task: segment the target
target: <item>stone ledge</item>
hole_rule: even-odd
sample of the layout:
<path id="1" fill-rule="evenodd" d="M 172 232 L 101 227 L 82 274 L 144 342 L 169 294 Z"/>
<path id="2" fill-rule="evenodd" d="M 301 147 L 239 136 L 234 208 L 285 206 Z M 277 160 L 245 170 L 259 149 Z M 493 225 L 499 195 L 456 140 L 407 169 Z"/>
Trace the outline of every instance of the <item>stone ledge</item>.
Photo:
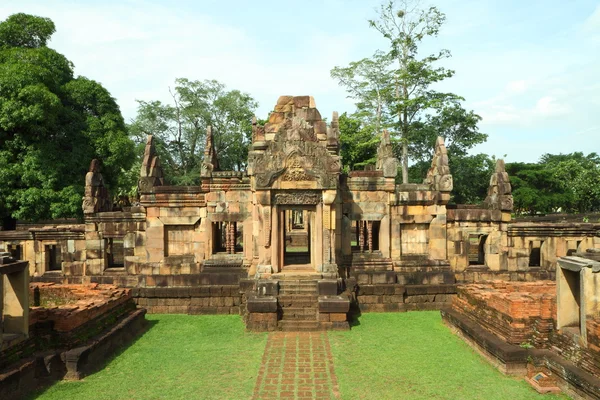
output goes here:
<path id="1" fill-rule="evenodd" d="M 272 313 L 277 312 L 278 307 L 277 298 L 273 296 L 267 296 L 263 297 L 249 297 L 247 300 L 247 309 L 249 313 Z"/>
<path id="2" fill-rule="evenodd" d="M 97 338 L 93 339 L 91 343 L 65 352 L 63 359 L 65 360 L 67 371 L 65 379 L 73 379 L 78 380 L 98 369 L 99 365 L 106 360 L 107 356 L 113 354 L 117 349 L 130 342 L 145 328 L 145 309 L 137 309 L 127 316 L 107 332 Z"/>
<path id="3" fill-rule="evenodd" d="M 343 296 L 320 296 L 318 300 L 319 313 L 347 313 L 350 308 L 350 302 L 348 298 Z"/>

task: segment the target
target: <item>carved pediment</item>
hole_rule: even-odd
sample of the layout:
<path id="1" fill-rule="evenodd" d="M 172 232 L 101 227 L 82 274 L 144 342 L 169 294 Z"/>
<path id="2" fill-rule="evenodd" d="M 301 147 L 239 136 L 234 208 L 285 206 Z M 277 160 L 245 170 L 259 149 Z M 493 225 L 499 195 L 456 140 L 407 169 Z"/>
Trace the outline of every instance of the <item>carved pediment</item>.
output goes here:
<path id="1" fill-rule="evenodd" d="M 256 156 L 253 160 L 253 169 L 255 177 L 255 185 L 259 188 L 271 187 L 278 179 L 282 182 L 314 182 L 314 188 L 332 188 L 337 186 L 337 179 L 340 172 L 340 164 L 339 157 L 331 155 L 326 148 L 317 142 L 301 140 L 292 140 L 280 138 L 271 142 L 264 154 Z"/>

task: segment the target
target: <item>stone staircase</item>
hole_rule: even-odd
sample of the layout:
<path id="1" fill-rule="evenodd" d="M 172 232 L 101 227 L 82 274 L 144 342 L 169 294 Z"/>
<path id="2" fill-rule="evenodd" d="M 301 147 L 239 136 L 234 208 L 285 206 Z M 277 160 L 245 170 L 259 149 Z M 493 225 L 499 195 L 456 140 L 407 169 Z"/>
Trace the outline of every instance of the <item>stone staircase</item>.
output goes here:
<path id="1" fill-rule="evenodd" d="M 350 301 L 349 296 L 339 293 L 340 285 L 339 279 L 333 279 L 323 273 L 317 273 L 300 268 L 294 270 L 286 266 L 283 272 L 271 275 L 268 279 L 259 279 L 256 283 L 255 292 L 247 297 L 245 321 L 248 329 L 256 331 L 278 331 L 299 332 L 349 329 L 348 316 Z"/>
<path id="2" fill-rule="evenodd" d="M 344 263 L 346 267 L 351 267 L 352 270 L 388 271 L 393 271 L 393 263 L 391 258 L 384 258 L 380 252 L 374 252 L 372 253 L 354 253 L 350 256 L 345 257 Z"/>
<path id="3" fill-rule="evenodd" d="M 279 328 L 283 331 L 314 331 L 319 329 L 318 314 L 318 291 L 317 280 L 309 277 L 295 277 L 291 276 L 279 281 L 279 291 L 278 300 L 282 313 L 282 318 L 279 322 Z"/>

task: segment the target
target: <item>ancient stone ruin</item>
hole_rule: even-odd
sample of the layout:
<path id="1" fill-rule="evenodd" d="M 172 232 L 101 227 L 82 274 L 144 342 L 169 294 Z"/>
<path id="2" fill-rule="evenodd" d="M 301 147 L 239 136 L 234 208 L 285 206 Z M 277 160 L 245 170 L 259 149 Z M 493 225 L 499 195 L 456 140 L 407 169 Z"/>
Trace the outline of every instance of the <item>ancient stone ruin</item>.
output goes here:
<path id="1" fill-rule="evenodd" d="M 16 231 L 0 231 L 0 248 L 29 263 L 29 274 L 34 282 L 73 284 L 106 284 L 129 289 L 132 300 L 152 313 L 241 314 L 250 330 L 304 330 L 349 329 L 349 320 L 363 311 L 445 310 L 445 318 L 457 331 L 516 371 L 527 365 L 527 352 L 510 353 L 504 345 L 519 346 L 521 340 L 542 347 L 559 342 L 559 331 L 579 327 L 578 337 L 586 338 L 592 358 L 597 356 L 595 324 L 597 314 L 572 315 L 584 297 L 594 297 L 585 310 L 596 310 L 595 278 L 566 290 L 563 282 L 575 282 L 568 257 L 600 248 L 600 223 L 518 222 L 512 219 L 513 202 L 510 181 L 502 160 L 498 160 L 485 201 L 480 205 L 449 204 L 454 183 L 443 138 L 436 139 L 432 164 L 422 184 L 397 184 L 398 165 L 388 132 L 382 131 L 375 168 L 342 173 L 338 114 L 333 113 L 329 126 L 322 118 L 311 96 L 280 96 L 265 125 L 253 121 L 247 171 L 222 171 L 214 145 L 214 133 L 208 128 L 199 186 L 167 186 L 152 135 L 147 138 L 138 184 L 139 204 L 112 212 L 98 162 L 94 159 L 85 178 L 84 224 L 19 225 Z M 556 306 L 556 278 L 565 304 Z M 552 364 L 546 353 L 535 353 L 538 361 Z M 565 373 L 561 379 L 576 386 Z"/>

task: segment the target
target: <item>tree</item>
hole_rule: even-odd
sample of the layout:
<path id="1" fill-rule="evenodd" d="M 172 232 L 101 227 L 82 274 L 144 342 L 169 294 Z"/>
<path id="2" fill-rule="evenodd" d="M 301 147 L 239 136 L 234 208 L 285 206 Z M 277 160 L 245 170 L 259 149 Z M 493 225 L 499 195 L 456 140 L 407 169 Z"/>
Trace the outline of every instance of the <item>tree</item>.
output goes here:
<path id="1" fill-rule="evenodd" d="M 368 165 L 374 165 L 376 161 L 376 155 L 379 138 L 374 135 L 369 127 L 364 127 L 359 119 L 343 113 L 339 118 L 340 139 L 342 163 L 347 172 Z"/>
<path id="2" fill-rule="evenodd" d="M 165 170 L 165 176 L 175 184 L 185 185 L 198 184 L 200 177 L 200 171 L 207 127 L 211 125 L 214 138 L 215 149 L 218 155 L 220 168 L 224 170 L 242 170 L 246 167 L 248 147 L 251 141 L 252 118 L 258 104 L 250 95 L 236 90 L 227 91 L 225 85 L 215 80 L 193 81 L 182 78 L 176 80 L 176 87 L 170 91 L 173 100 L 171 104 L 164 104 L 159 101 L 138 101 L 138 114 L 130 127 L 132 134 L 137 136 L 140 140 L 144 140 L 146 135 L 153 134 L 157 138 L 158 151 Z"/>
<path id="3" fill-rule="evenodd" d="M 48 40 L 55 31 L 55 26 L 52 20 L 48 18 L 37 17 L 22 13 L 10 15 L 0 26 L 0 47 L 38 48 L 46 45 Z"/>
<path id="4" fill-rule="evenodd" d="M 437 136 L 445 136 L 450 158 L 454 156 L 456 165 L 465 160 L 467 150 L 486 140 L 487 136 L 479 131 L 477 125 L 481 118 L 472 111 L 465 110 L 461 105 L 463 98 L 455 94 L 435 91 L 432 87 L 437 83 L 454 75 L 454 71 L 434 65 L 451 54 L 447 49 L 423 58 L 419 58 L 419 46 L 427 37 L 436 37 L 446 18 L 435 6 L 425 10 L 418 9 L 419 2 L 411 0 L 394 1 L 390 0 L 380 6 L 378 19 L 369 21 L 370 25 L 381 33 L 391 44 L 388 52 L 377 51 L 372 58 L 358 61 L 345 68 L 337 67 L 332 70 L 332 76 L 347 89 L 350 97 L 356 100 L 357 110 L 352 116 L 360 120 L 364 127 L 372 127 L 373 135 L 377 135 L 381 129 L 388 128 L 393 138 L 402 163 L 402 181 L 406 183 L 409 179 L 408 163 L 409 157 L 419 165 L 412 168 L 411 176 L 431 159 Z"/>
<path id="5" fill-rule="evenodd" d="M 129 168 L 134 157 L 132 142 L 128 139 L 124 122 L 116 102 L 100 84 L 83 77 L 74 78 L 72 63 L 61 54 L 45 46 L 54 30 L 54 25 L 50 19 L 21 14 L 17 14 L 0 23 L 0 188 L 0 215 L 4 227 L 11 227 L 16 219 L 34 220 L 80 216 L 85 174 L 92 159 L 97 158 L 102 161 L 105 180 L 110 189 L 118 191 L 117 180 L 120 172 Z"/>
<path id="6" fill-rule="evenodd" d="M 530 214 L 560 212 L 577 212 L 581 213 L 600 210 L 600 188 L 598 184 L 600 180 L 600 157 L 594 152 L 586 156 L 580 152 L 555 155 L 549 154 L 543 155 L 538 163 L 513 163 L 507 164 L 507 172 L 509 173 L 512 185 L 516 212 Z"/>
<path id="7" fill-rule="evenodd" d="M 365 58 L 356 62 L 351 62 L 348 67 L 334 67 L 331 71 L 332 78 L 336 79 L 340 85 L 346 88 L 349 98 L 355 99 L 357 109 L 353 117 L 360 119 L 364 129 L 371 131 L 371 136 L 380 137 L 382 130 L 392 126 L 391 117 L 389 107 L 391 101 L 392 89 L 389 83 L 392 79 L 390 68 L 392 60 L 389 55 L 380 51 L 376 51 L 372 58 Z"/>
<path id="8" fill-rule="evenodd" d="M 390 57 L 397 63 L 397 68 L 394 72 L 394 83 L 395 87 L 394 96 L 395 103 L 393 108 L 397 117 L 397 128 L 400 138 L 402 149 L 401 159 L 402 165 L 402 179 L 404 183 L 408 183 L 408 146 L 415 134 L 414 127 L 427 112 L 435 112 L 442 109 L 450 103 L 456 103 L 464 99 L 454 94 L 437 92 L 431 89 L 432 85 L 454 75 L 454 71 L 433 65 L 438 61 L 450 57 L 450 51 L 441 49 L 437 54 L 432 54 L 420 60 L 418 52 L 420 43 L 427 37 L 436 37 L 445 20 L 445 15 L 433 6 L 424 11 L 418 8 L 420 2 L 412 0 L 399 0 L 400 5 L 396 7 L 396 1 L 389 0 L 380 7 L 378 19 L 369 21 L 370 25 L 382 34 L 390 43 Z"/>

